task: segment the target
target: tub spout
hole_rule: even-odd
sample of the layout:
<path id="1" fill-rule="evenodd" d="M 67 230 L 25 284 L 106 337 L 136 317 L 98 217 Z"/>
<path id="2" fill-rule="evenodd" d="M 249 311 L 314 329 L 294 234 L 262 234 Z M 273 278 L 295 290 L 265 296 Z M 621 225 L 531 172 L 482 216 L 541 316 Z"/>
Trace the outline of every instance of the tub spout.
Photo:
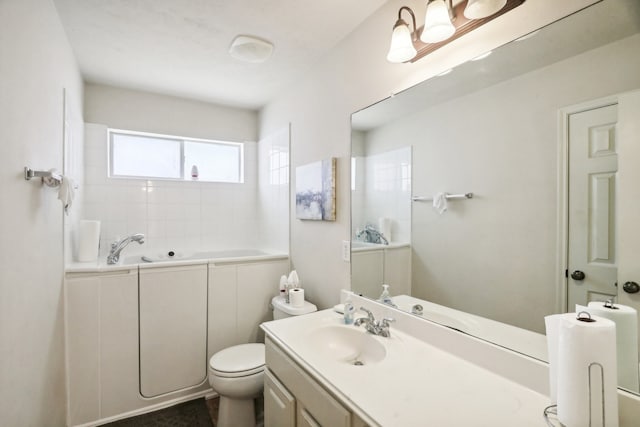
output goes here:
<path id="1" fill-rule="evenodd" d="M 113 243 L 112 243 L 111 247 L 110 252 L 107 258 L 107 264 L 114 264 L 118 263 L 119 259 L 120 253 L 128 244 L 134 241 L 140 244 L 144 243 L 145 238 L 144 234 L 139 233 L 131 235 Z"/>

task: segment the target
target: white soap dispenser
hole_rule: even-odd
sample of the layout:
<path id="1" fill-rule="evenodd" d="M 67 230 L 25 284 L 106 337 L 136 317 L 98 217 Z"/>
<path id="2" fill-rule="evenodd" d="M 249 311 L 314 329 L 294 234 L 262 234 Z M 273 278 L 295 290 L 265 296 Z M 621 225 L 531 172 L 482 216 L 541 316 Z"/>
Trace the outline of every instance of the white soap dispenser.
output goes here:
<path id="1" fill-rule="evenodd" d="M 351 300 L 351 296 L 347 296 L 347 298 L 344 303 L 343 315 L 344 319 L 344 323 L 348 325 L 353 324 L 354 320 L 355 308 Z"/>
<path id="2" fill-rule="evenodd" d="M 378 300 L 380 302 L 390 305 L 394 305 L 388 290 L 389 286 L 388 284 L 382 284 L 383 290 Z"/>

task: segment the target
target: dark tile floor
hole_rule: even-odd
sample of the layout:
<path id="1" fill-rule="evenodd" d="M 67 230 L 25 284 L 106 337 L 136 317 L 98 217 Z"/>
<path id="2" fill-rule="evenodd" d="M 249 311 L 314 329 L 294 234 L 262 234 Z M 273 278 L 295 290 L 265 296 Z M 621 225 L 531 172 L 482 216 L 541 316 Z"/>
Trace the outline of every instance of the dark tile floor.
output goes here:
<path id="1" fill-rule="evenodd" d="M 204 399 L 196 399 L 156 411 L 125 419 L 104 425 L 110 427 L 211 427 L 214 425 L 210 414 L 210 405 L 206 403 Z M 217 404 L 215 407 L 217 416 Z"/>
<path id="2" fill-rule="evenodd" d="M 215 427 L 218 414 L 219 402 L 219 397 L 211 399 L 198 399 L 183 403 L 174 406 L 149 413 L 106 424 L 105 427 Z M 263 399 L 260 396 L 256 401 L 256 427 L 263 427 L 264 423 Z"/>
<path id="3" fill-rule="evenodd" d="M 209 414 L 212 421 L 212 425 L 215 427 L 217 419 L 219 403 L 219 398 L 215 398 L 211 399 L 205 400 Z"/>

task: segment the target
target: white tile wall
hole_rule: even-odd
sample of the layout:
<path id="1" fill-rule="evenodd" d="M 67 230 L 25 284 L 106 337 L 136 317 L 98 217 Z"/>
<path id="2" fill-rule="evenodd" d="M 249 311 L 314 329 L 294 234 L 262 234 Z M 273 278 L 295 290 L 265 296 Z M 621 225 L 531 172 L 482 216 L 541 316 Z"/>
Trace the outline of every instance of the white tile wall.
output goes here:
<path id="1" fill-rule="evenodd" d="M 411 212 L 411 146 L 362 157 L 356 157 L 356 170 L 355 189 L 352 194 L 353 221 L 352 225 L 354 236 L 358 229 L 362 229 L 367 224 L 371 224 L 378 228 L 378 218 L 391 218 L 392 230 L 392 242 L 410 242 Z"/>
<path id="2" fill-rule="evenodd" d="M 245 143 L 245 182 L 241 184 L 124 179 L 107 178 L 107 126 L 87 123 L 85 133 L 85 186 L 84 215 L 86 219 L 97 219 L 101 221 L 101 257 L 105 255 L 111 242 L 117 238 L 134 233 L 144 233 L 146 237 L 144 246 L 132 245 L 125 250 L 131 255 L 172 249 L 191 250 L 212 250 L 238 248 L 247 248 L 288 250 L 288 184 L 270 185 L 267 176 L 266 184 L 258 186 L 258 151 L 262 157 L 261 163 L 268 165 L 268 147 L 283 143 L 288 153 L 288 128 L 286 135 L 258 144 L 251 142 Z"/>

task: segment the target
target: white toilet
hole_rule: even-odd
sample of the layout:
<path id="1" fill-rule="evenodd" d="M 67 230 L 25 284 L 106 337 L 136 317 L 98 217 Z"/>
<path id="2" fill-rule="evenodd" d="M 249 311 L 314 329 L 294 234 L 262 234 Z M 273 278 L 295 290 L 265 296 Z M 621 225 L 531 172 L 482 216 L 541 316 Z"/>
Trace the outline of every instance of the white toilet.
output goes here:
<path id="1" fill-rule="evenodd" d="M 263 343 L 251 343 L 233 346 L 222 350 L 214 354 L 209 361 L 209 384 L 220 396 L 220 400 L 217 427 L 256 427 L 254 400 L 263 390 L 265 355 L 265 348 Z M 272 299 L 273 313 L 274 320 L 315 312 L 318 307 L 306 301 L 303 307 L 297 308 L 285 303 L 284 297 L 277 296 Z"/>

